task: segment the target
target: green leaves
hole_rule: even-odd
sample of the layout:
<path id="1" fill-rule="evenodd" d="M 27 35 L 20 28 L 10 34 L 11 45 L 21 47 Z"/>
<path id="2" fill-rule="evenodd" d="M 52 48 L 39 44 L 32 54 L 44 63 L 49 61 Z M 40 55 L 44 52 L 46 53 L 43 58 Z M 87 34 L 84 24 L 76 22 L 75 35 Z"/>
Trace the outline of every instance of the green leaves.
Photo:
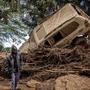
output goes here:
<path id="1" fill-rule="evenodd" d="M 20 18 L 19 14 L 14 14 L 13 12 L 12 18 L 11 16 L 8 20 L 8 23 L 6 24 L 1 22 L 0 25 L 0 41 L 4 42 L 4 41 L 8 42 L 9 38 L 10 40 L 13 39 L 11 40 L 15 39 L 15 41 L 19 40 L 18 41 L 22 39 L 24 39 L 24 37 L 28 34 L 29 30 L 29 26 L 28 28 L 25 24 L 24 25 Z"/>
<path id="2" fill-rule="evenodd" d="M 3 6 L 4 2 L 3 0 L 0 0 L 0 6 Z"/>
<path id="3" fill-rule="evenodd" d="M 4 45 L 0 44 L 0 51 L 2 51 L 4 47 L 2 46 Z"/>

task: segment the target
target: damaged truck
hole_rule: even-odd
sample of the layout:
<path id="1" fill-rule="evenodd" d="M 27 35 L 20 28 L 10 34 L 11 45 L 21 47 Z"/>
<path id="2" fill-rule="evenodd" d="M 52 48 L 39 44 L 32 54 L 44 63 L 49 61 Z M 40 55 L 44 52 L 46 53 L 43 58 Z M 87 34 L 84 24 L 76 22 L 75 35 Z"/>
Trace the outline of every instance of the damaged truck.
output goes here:
<path id="1" fill-rule="evenodd" d="M 81 36 L 84 40 L 86 36 L 87 37 L 88 34 L 90 30 L 90 17 L 86 14 L 78 7 L 72 4 L 66 4 L 65 6 L 56 12 L 52 15 L 48 17 L 45 21 L 35 27 L 34 29 L 30 34 L 30 38 L 20 47 L 20 51 L 23 52 L 28 52 L 28 50 L 32 50 L 38 48 L 40 46 L 57 47 L 55 46 L 61 47 L 65 47 L 71 44 L 71 43 L 75 43 L 74 41 L 78 39 L 81 39 Z"/>

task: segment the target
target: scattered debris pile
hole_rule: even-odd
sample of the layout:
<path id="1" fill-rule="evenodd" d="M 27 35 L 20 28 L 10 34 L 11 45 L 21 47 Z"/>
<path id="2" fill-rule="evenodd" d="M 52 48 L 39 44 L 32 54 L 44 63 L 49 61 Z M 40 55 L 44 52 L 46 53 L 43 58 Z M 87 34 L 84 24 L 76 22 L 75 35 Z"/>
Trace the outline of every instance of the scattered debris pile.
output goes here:
<path id="1" fill-rule="evenodd" d="M 47 80 L 51 78 L 57 78 L 58 76 L 62 76 L 68 74 L 76 74 L 87 75 L 89 78 L 90 74 L 90 50 L 89 46 L 85 47 L 86 46 L 76 46 L 76 47 L 71 49 L 69 48 L 39 48 L 31 52 L 31 51 L 27 54 L 23 54 L 24 57 L 23 60 L 25 63 L 24 67 L 23 68 L 23 72 L 28 72 L 28 73 L 30 77 L 35 79 L 38 80 L 42 81 Z"/>

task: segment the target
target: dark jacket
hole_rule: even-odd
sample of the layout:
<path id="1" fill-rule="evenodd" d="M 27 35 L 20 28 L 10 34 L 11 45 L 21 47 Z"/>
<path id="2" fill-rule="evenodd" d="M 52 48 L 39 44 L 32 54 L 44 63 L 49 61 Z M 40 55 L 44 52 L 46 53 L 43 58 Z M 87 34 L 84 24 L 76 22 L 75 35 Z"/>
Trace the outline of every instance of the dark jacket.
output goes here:
<path id="1" fill-rule="evenodd" d="M 9 55 L 11 56 L 7 57 L 6 62 L 6 66 L 7 72 L 12 73 L 14 72 L 15 73 L 20 71 L 22 64 L 21 66 L 21 61 L 20 54 L 16 54 L 14 55 Z"/>

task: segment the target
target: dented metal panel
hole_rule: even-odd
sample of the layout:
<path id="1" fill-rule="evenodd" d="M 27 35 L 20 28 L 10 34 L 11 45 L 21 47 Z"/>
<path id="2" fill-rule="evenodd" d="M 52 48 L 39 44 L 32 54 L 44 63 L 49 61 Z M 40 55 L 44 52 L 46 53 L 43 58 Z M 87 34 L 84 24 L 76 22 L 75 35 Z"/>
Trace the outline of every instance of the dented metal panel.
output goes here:
<path id="1" fill-rule="evenodd" d="M 76 15 L 77 15 L 77 13 L 72 7 L 69 3 L 68 5 L 67 5 L 60 10 L 51 17 L 46 21 L 43 23 L 43 25 L 47 34 L 49 33 L 56 28 L 62 24 Z"/>

